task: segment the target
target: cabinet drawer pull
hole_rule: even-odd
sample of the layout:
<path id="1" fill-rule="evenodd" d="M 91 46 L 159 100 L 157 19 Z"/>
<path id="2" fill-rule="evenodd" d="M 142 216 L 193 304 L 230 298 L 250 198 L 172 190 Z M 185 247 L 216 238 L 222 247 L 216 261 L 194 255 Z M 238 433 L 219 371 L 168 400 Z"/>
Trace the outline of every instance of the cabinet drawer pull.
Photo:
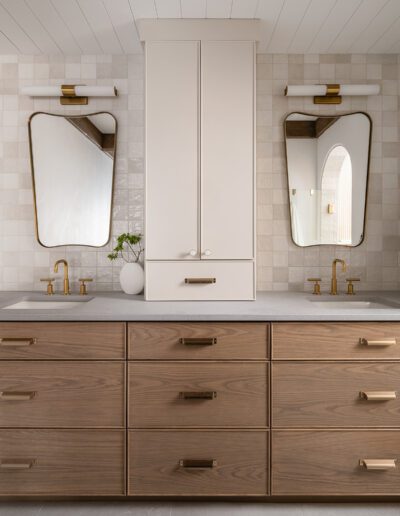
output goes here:
<path id="1" fill-rule="evenodd" d="M 185 391 L 181 391 L 178 396 L 182 399 L 200 399 L 211 400 L 216 398 L 217 396 L 217 392 L 215 391 L 197 391 L 191 392 Z"/>
<path id="2" fill-rule="evenodd" d="M 190 469 L 211 469 L 217 466 L 217 461 L 213 459 L 181 459 L 179 462 L 179 466 L 183 468 Z"/>
<path id="3" fill-rule="evenodd" d="M 396 468 L 396 459 L 361 459 L 358 464 L 362 467 L 364 467 L 368 470 L 391 470 Z"/>
<path id="4" fill-rule="evenodd" d="M 383 347 L 396 345 L 396 338 L 388 338 L 376 340 L 371 340 L 364 338 L 360 338 L 360 344 L 373 347 L 378 346 Z"/>
<path id="5" fill-rule="evenodd" d="M 35 459 L 2 459 L 0 462 L 0 469 L 24 470 L 32 468 L 36 462 Z"/>
<path id="6" fill-rule="evenodd" d="M 1 391 L 0 394 L 0 399 L 6 401 L 24 401 L 33 399 L 35 397 L 37 393 L 34 391 Z"/>
<path id="7" fill-rule="evenodd" d="M 216 283 L 216 278 L 185 278 L 184 282 L 186 283 L 184 284 L 212 284 Z"/>
<path id="8" fill-rule="evenodd" d="M 360 391 L 359 396 L 360 394 L 360 398 L 369 401 L 387 401 L 396 399 L 396 392 L 394 391 Z"/>
<path id="9" fill-rule="evenodd" d="M 26 347 L 32 345 L 36 343 L 37 339 L 33 338 L 18 338 L 11 337 L 7 338 L 0 338 L 0 346 L 5 347 Z"/>
<path id="10" fill-rule="evenodd" d="M 192 338 L 188 337 L 190 338 L 181 338 L 180 337 L 179 342 L 184 345 L 195 345 L 206 346 L 213 345 L 217 344 L 217 338 Z"/>

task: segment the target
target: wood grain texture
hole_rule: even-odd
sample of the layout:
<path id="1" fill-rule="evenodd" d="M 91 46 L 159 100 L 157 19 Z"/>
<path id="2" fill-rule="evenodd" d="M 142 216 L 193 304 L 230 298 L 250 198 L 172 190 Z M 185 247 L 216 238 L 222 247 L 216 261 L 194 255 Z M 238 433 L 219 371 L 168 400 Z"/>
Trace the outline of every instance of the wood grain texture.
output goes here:
<path id="1" fill-rule="evenodd" d="M 399 426 L 400 416 L 400 363 L 368 363 L 362 362 L 332 363 L 318 363 L 273 363 L 272 368 L 272 418 L 274 426 L 285 427 L 328 427 Z M 360 391 L 397 391 L 397 398 L 389 401 L 368 401 L 359 397 Z"/>
<path id="2" fill-rule="evenodd" d="M 400 359 L 400 323 L 384 322 L 375 322 L 371 323 L 365 322 L 336 322 L 332 323 L 314 322 L 312 323 L 273 323 L 272 328 L 272 339 L 273 343 L 272 358 L 280 360 L 299 360 L 340 359 L 344 360 L 351 359 L 369 360 L 390 359 Z M 397 339 L 397 344 L 393 346 L 381 347 L 369 347 L 360 343 L 360 337 L 374 340 L 393 337 Z"/>
<path id="3" fill-rule="evenodd" d="M 264 323 L 211 323 L 207 322 L 189 323 L 151 322 L 153 323 L 128 323 L 128 359 L 184 359 L 188 360 L 211 359 L 263 359 L 268 358 L 268 343 L 269 325 Z M 180 338 L 207 338 L 212 337 L 217 338 L 217 344 L 210 346 L 188 346 L 181 343 Z"/>
<path id="4" fill-rule="evenodd" d="M 129 431 L 129 462 L 128 495 L 261 495 L 267 493 L 268 469 L 267 447 L 268 433 L 264 431 L 161 431 L 150 430 L 146 431 Z M 214 459 L 218 462 L 215 468 L 199 471 L 187 470 L 178 466 L 181 459 Z"/>
<path id="5" fill-rule="evenodd" d="M 25 401 L 0 400 L 0 427 L 121 427 L 125 425 L 124 380 L 125 363 L 121 362 L 44 362 L 34 361 L 30 362 L 18 361 L 13 362 L 1 361 L 0 366 L 0 391 L 15 392 L 35 392 L 35 396 Z"/>
<path id="6" fill-rule="evenodd" d="M 0 430 L 0 460 L 34 459 L 36 463 L 28 470 L 12 470 L 0 468 L 0 495 L 64 495 L 73 496 L 86 495 L 99 496 L 124 494 L 124 432 L 117 430 L 30 430 L 15 429 L 11 430 Z"/>
<path id="7" fill-rule="evenodd" d="M 143 362 L 145 363 L 129 363 L 129 426 L 134 427 L 161 427 L 176 426 L 185 427 L 253 426 L 264 427 L 268 425 L 268 398 L 267 394 L 268 376 L 268 367 L 266 363 L 221 363 L 187 362 L 177 363 Z M 183 391 L 193 392 L 216 391 L 216 398 L 208 400 L 200 399 L 181 399 L 179 395 Z"/>
<path id="8" fill-rule="evenodd" d="M 104 323 L 92 322 L 83 323 L 79 322 L 18 322 L 8 323 L 0 322 L 0 339 L 9 338 L 35 338 L 37 342 L 27 347 L 14 346 L 5 346 L 0 343 L 0 359 L 39 359 L 52 359 L 56 360 L 69 359 L 125 359 L 125 323 L 108 322 Z"/>
<path id="9" fill-rule="evenodd" d="M 334 431 L 293 431 L 275 430 L 272 436 L 272 495 L 381 495 L 400 494 L 400 431 L 377 430 L 373 431 L 348 430 Z M 397 459 L 397 468 L 390 471 L 368 471 L 359 465 L 359 460 L 364 458 L 377 459 Z"/>

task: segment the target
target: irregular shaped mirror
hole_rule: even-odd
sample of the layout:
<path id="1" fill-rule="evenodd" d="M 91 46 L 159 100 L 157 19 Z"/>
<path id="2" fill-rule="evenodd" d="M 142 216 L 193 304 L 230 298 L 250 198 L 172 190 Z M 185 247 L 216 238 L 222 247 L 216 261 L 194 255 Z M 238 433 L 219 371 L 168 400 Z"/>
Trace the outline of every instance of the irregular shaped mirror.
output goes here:
<path id="1" fill-rule="evenodd" d="M 367 190 L 372 122 L 369 116 L 363 113 L 330 116 L 310 115 L 299 113 L 291 113 L 284 121 L 292 239 L 299 246 L 308 246 L 324 244 L 352 246 L 357 246 L 363 241 L 364 235 Z"/>
<path id="2" fill-rule="evenodd" d="M 46 247 L 52 247 L 64 245 L 104 246 L 110 238 L 110 233 L 117 126 L 116 119 L 109 113 L 105 112 L 87 115 L 65 116 L 38 112 L 32 115 L 29 122 L 30 148 L 36 220 L 36 235 L 40 244 Z"/>

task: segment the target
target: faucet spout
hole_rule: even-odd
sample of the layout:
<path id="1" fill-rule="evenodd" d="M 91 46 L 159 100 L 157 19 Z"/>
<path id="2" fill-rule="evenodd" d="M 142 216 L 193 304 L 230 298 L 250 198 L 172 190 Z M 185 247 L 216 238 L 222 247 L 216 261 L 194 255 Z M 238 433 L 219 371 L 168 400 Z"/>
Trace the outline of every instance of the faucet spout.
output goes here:
<path id="1" fill-rule="evenodd" d="M 331 286 L 331 290 L 330 294 L 333 295 L 337 295 L 337 269 L 336 267 L 339 262 L 342 266 L 342 272 L 346 272 L 346 264 L 344 260 L 340 259 L 334 259 L 332 263 L 332 273 Z"/>
<path id="2" fill-rule="evenodd" d="M 55 263 L 54 268 L 54 272 L 58 274 L 58 267 L 61 263 L 64 267 L 64 295 L 68 295 L 70 294 L 68 266 L 68 262 L 64 259 L 60 259 Z"/>

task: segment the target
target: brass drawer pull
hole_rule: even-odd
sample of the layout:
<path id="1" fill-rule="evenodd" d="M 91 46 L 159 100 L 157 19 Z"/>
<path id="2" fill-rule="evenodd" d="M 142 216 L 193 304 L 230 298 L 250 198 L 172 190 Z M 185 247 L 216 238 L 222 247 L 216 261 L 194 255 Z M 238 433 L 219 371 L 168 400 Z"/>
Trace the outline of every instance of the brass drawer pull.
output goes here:
<path id="1" fill-rule="evenodd" d="M 217 461 L 213 459 L 181 459 L 179 462 L 179 466 L 183 468 L 190 469 L 211 469 L 217 466 Z"/>
<path id="2" fill-rule="evenodd" d="M 360 394 L 360 398 L 369 401 L 388 401 L 396 399 L 396 392 L 394 391 L 360 391 L 359 396 Z"/>
<path id="3" fill-rule="evenodd" d="M 389 338 L 377 340 L 371 340 L 363 338 L 360 338 L 360 344 L 373 347 L 374 346 L 378 346 L 383 347 L 397 345 L 396 338 Z"/>
<path id="4" fill-rule="evenodd" d="M 391 470 L 396 468 L 396 459 L 360 459 L 359 463 L 360 467 L 364 467 L 368 470 Z"/>
<path id="5" fill-rule="evenodd" d="M 181 391 L 178 396 L 182 399 L 198 399 L 211 400 L 216 398 L 217 396 L 217 392 L 215 391 L 197 391 L 191 392 L 185 391 Z"/>
<path id="6" fill-rule="evenodd" d="M 0 346 L 5 347 L 26 347 L 34 344 L 38 341 L 34 338 L 18 338 L 10 337 L 8 338 L 0 338 Z"/>
<path id="7" fill-rule="evenodd" d="M 0 462 L 0 467 L 1 469 L 24 470 L 32 468 L 36 462 L 35 459 L 2 459 Z"/>
<path id="8" fill-rule="evenodd" d="M 37 393 L 34 391 L 3 391 L 1 392 L 0 393 L 0 399 L 6 401 L 24 401 L 33 399 L 36 395 Z"/>
<path id="9" fill-rule="evenodd" d="M 206 346 L 213 345 L 217 344 L 217 338 L 192 338 L 188 337 L 190 338 L 180 338 L 179 340 L 180 344 L 187 345 L 195 345 Z"/>
<path id="10" fill-rule="evenodd" d="M 185 278 L 184 282 L 186 283 L 184 284 L 212 284 L 216 283 L 216 278 L 210 278 L 212 277 L 208 278 Z"/>

